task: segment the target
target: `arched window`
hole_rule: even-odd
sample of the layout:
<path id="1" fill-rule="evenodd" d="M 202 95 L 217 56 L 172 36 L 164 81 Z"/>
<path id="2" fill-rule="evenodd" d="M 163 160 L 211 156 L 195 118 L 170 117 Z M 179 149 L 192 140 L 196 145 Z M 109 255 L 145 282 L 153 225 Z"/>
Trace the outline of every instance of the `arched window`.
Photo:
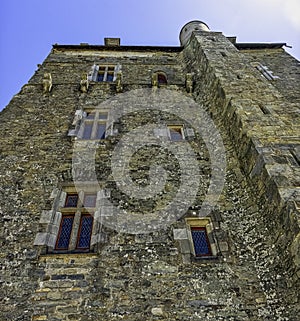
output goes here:
<path id="1" fill-rule="evenodd" d="M 165 74 L 166 73 L 160 72 L 157 73 L 158 84 L 161 85 L 166 85 L 167 83 L 167 78 Z"/>

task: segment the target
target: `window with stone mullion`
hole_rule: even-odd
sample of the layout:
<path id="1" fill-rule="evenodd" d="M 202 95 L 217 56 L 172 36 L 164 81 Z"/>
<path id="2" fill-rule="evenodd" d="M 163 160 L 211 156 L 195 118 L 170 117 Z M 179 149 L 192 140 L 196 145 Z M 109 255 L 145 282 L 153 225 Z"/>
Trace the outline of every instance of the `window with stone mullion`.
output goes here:
<path id="1" fill-rule="evenodd" d="M 84 122 L 84 127 L 82 137 L 82 139 L 105 139 L 106 126 L 107 120 L 107 113 L 106 113 L 102 111 L 95 111 L 97 112 L 88 114 Z"/>
<path id="2" fill-rule="evenodd" d="M 93 225 L 93 214 L 95 210 L 96 202 L 96 193 L 86 193 L 83 198 L 83 202 L 79 200 L 79 195 L 74 193 L 68 193 L 66 197 L 65 206 L 61 210 L 62 216 L 55 246 L 55 252 L 61 252 L 65 253 L 72 252 L 88 252 L 90 249 L 90 243 Z"/>

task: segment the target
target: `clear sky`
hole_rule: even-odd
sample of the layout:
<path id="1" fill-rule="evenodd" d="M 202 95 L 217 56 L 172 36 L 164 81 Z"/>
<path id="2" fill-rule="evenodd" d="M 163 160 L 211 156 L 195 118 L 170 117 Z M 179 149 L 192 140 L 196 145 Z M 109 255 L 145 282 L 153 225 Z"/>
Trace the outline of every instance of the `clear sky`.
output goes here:
<path id="1" fill-rule="evenodd" d="M 32 76 L 38 64 L 42 63 L 50 51 L 53 43 L 64 44 L 78 44 L 82 42 L 93 44 L 103 44 L 103 37 L 120 37 L 122 45 L 160 45 L 179 46 L 178 36 L 181 29 L 186 22 L 193 20 L 202 20 L 214 31 L 220 31 L 227 36 L 237 36 L 237 42 L 283 42 L 293 47 L 287 51 L 300 61 L 300 0 L 151 0 L 5 0 L 1 0 L 0 11 L 0 111 L 4 108 L 10 100 Z"/>

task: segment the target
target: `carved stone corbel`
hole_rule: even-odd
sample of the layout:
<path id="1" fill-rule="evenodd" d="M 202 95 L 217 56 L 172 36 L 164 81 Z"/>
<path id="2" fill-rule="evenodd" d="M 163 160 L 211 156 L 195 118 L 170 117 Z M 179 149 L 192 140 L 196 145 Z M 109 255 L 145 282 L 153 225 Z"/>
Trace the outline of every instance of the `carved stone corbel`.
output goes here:
<path id="1" fill-rule="evenodd" d="M 158 74 L 157 73 L 153 73 L 152 76 L 152 87 L 157 88 L 158 86 Z"/>
<path id="2" fill-rule="evenodd" d="M 187 73 L 186 76 L 186 90 L 188 93 L 192 93 L 193 91 L 193 74 L 191 73 Z"/>
<path id="3" fill-rule="evenodd" d="M 79 109 L 80 110 L 76 110 L 75 113 L 74 118 L 72 124 L 73 125 L 75 125 L 75 127 L 84 116 L 84 112 L 83 111 Z"/>
<path id="4" fill-rule="evenodd" d="M 122 75 L 122 71 L 118 71 L 116 77 L 116 89 L 117 93 L 119 93 L 123 91 L 122 78 L 123 78 Z"/>
<path id="5" fill-rule="evenodd" d="M 42 82 L 43 88 L 43 92 L 46 93 L 50 92 L 52 88 L 52 78 L 51 73 L 44 73 L 43 79 Z"/>
<path id="6" fill-rule="evenodd" d="M 81 77 L 80 84 L 80 90 L 82 93 L 86 93 L 88 90 L 89 84 L 88 75 L 85 73 L 83 73 Z"/>

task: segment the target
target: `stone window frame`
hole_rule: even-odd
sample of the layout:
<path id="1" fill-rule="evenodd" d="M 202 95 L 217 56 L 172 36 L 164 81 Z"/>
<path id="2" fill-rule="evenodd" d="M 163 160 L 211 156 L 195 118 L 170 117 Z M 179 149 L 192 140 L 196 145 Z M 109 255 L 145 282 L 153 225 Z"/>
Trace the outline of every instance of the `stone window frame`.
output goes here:
<path id="1" fill-rule="evenodd" d="M 34 242 L 34 246 L 40 246 L 40 254 L 69 254 L 76 253 L 80 254 L 91 253 L 97 251 L 99 243 L 107 243 L 107 234 L 103 229 L 100 217 L 102 211 L 104 216 L 111 215 L 110 213 L 107 213 L 107 206 L 100 205 L 108 196 L 110 191 L 102 190 L 99 191 L 99 185 L 95 186 L 86 181 L 78 191 L 74 185 L 64 184 L 59 188 L 54 189 L 51 195 L 51 199 L 53 200 L 53 205 L 51 210 L 46 210 L 42 211 L 39 224 L 39 231 L 36 236 Z M 58 250 L 55 248 L 61 226 L 61 222 L 63 215 L 74 215 L 74 219 L 72 227 L 72 232 L 69 249 L 65 250 Z M 90 246 L 88 249 L 84 249 L 76 248 L 82 215 L 93 215 L 93 224 L 91 233 Z M 67 194 L 73 194 L 78 193 L 78 203 L 76 207 L 65 207 Z M 83 207 L 84 195 L 89 195 L 92 194 L 96 194 L 96 198 L 95 207 Z"/>
<path id="2" fill-rule="evenodd" d="M 278 76 L 274 76 L 272 71 L 266 66 L 258 62 L 255 62 L 251 64 L 261 73 L 264 78 L 270 81 L 271 81 L 281 78 Z"/>
<path id="3" fill-rule="evenodd" d="M 94 140 L 98 141 L 105 140 L 109 136 L 116 135 L 119 131 L 113 127 L 113 122 L 111 119 L 109 109 L 100 107 L 95 107 L 93 108 L 86 108 L 83 110 L 76 110 L 75 112 L 73 124 L 75 127 L 71 128 L 68 132 L 68 136 L 74 137 L 81 140 Z M 85 124 L 89 122 L 92 123 L 91 135 L 90 138 L 84 138 Z M 97 134 L 98 126 L 101 125 L 105 125 L 105 129 L 102 137 L 99 138 Z M 92 114 L 96 115 L 92 119 L 88 116 Z M 100 117 L 100 115 L 107 115 L 104 117 Z"/>
<path id="4" fill-rule="evenodd" d="M 166 141 L 170 141 L 175 143 L 183 141 L 192 140 L 195 138 L 195 132 L 193 128 L 187 126 L 181 122 L 173 121 L 168 121 L 167 124 L 163 124 L 154 129 L 153 133 L 156 137 Z M 172 139 L 171 131 L 169 130 L 173 128 L 180 129 L 182 139 L 178 140 Z"/>
<path id="5" fill-rule="evenodd" d="M 173 229 L 174 240 L 179 243 L 180 251 L 182 258 L 184 264 L 188 264 L 192 262 L 206 262 L 210 260 L 218 260 L 221 254 L 218 247 L 217 241 L 214 235 L 214 228 L 210 217 L 201 217 L 203 218 L 195 217 L 188 217 L 184 219 L 184 226 L 181 228 L 177 228 Z M 195 250 L 194 243 L 191 230 L 194 226 L 195 227 L 205 228 L 206 231 L 210 249 L 210 255 L 196 256 Z"/>
<path id="6" fill-rule="evenodd" d="M 83 140 L 101 140 L 105 139 L 108 134 L 107 132 L 108 126 L 108 114 L 109 114 L 107 110 L 99 109 L 96 108 L 92 110 L 86 110 L 85 117 L 83 118 L 79 128 L 77 137 Z M 87 124 L 91 125 L 91 130 L 89 134 L 86 132 Z M 101 131 L 98 131 L 100 127 Z"/>
<path id="7" fill-rule="evenodd" d="M 185 218 L 185 220 L 187 228 L 187 233 L 190 244 L 191 252 L 193 255 L 194 259 L 198 259 L 215 258 L 217 257 L 217 249 L 216 242 L 213 235 L 213 226 L 210 218 L 208 217 L 204 217 L 206 218 Z M 204 228 L 207 236 L 208 244 L 210 249 L 210 253 L 209 255 L 205 255 L 197 256 L 195 252 L 195 248 L 194 241 L 192 235 L 192 228 L 195 227 Z"/>
<path id="8" fill-rule="evenodd" d="M 82 217 L 88 215 L 93 217 L 96 210 L 96 201 L 94 207 L 84 207 L 84 200 L 87 193 L 89 195 L 94 194 L 96 200 L 97 196 L 97 192 L 90 192 L 81 191 L 77 192 L 75 187 L 65 187 L 63 193 L 62 202 L 63 206 L 59 206 L 60 219 L 59 228 L 56 237 L 55 246 L 47 250 L 50 252 L 57 253 L 61 253 L 68 252 L 66 253 L 83 252 L 90 252 L 91 247 L 82 249 L 77 247 L 79 239 L 82 221 Z M 67 249 L 61 249 L 57 248 L 57 243 L 61 232 L 63 216 L 64 217 L 69 215 L 74 215 L 69 244 Z M 78 194 L 78 200 L 76 206 L 70 207 L 66 206 L 67 204 L 67 200 L 69 195 L 75 195 Z M 90 237 L 90 240 L 92 236 L 94 224 L 92 222 L 92 227 Z"/>
<path id="9" fill-rule="evenodd" d="M 186 140 L 185 134 L 184 125 L 167 125 L 168 131 L 168 136 L 170 140 L 170 141 L 174 141 L 179 142 L 177 141 L 182 141 Z M 174 136 L 178 136 L 172 134 L 172 130 L 175 133 L 179 133 L 181 137 L 181 139 L 178 139 Z"/>
<path id="10" fill-rule="evenodd" d="M 157 75 L 157 79 L 159 87 L 160 86 L 169 84 L 168 83 L 168 78 L 166 73 L 162 71 L 156 71 Z"/>
<path id="11" fill-rule="evenodd" d="M 88 80 L 91 81 L 101 83 L 112 83 L 116 81 L 118 72 L 122 71 L 122 67 L 119 63 L 117 64 L 94 64 L 88 74 Z M 98 77 L 101 76 L 101 78 Z"/>

